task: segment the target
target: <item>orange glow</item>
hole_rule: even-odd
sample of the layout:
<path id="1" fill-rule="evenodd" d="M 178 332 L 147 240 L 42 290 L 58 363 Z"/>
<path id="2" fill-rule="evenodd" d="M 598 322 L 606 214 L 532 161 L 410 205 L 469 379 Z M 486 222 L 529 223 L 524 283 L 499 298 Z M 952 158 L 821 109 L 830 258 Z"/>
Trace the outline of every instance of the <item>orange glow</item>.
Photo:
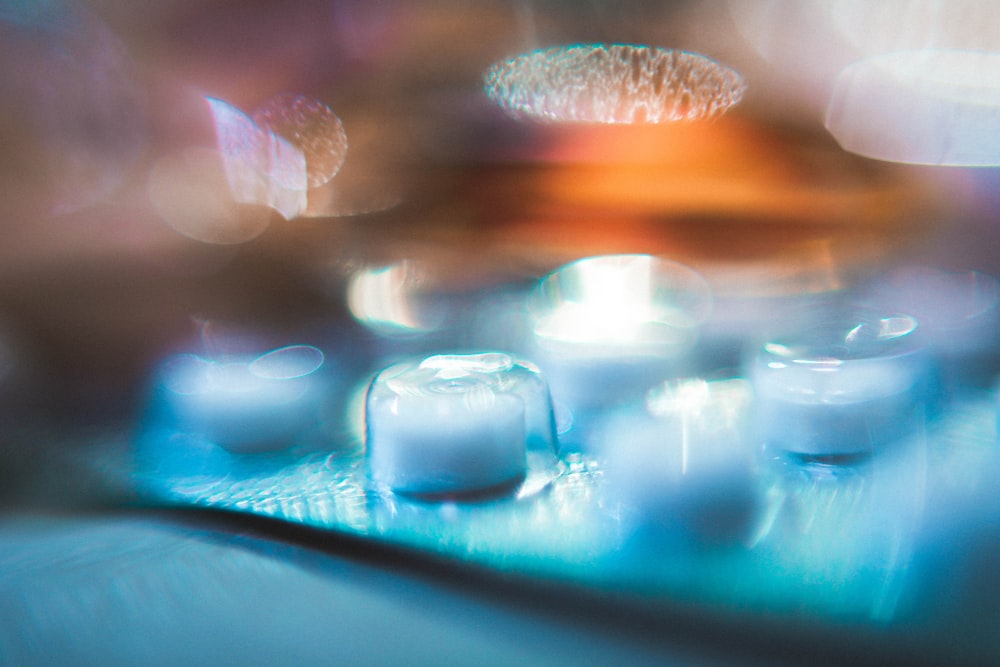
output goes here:
<path id="1" fill-rule="evenodd" d="M 715 122 L 620 128 L 589 127 L 556 133 L 552 147 L 540 156 L 544 170 L 516 186 L 526 186 L 542 208 L 569 212 L 577 210 L 621 217 L 653 217 L 667 219 L 693 215 L 809 223 L 824 222 L 876 224 L 909 206 L 903 199 L 917 196 L 921 205 L 929 203 L 928 198 L 918 196 L 911 182 L 839 154 L 831 147 L 794 144 L 803 137 L 789 136 L 744 121 L 726 118 Z"/>
<path id="2" fill-rule="evenodd" d="M 492 165 L 481 170 L 471 188 L 483 214 L 494 223 L 486 234 L 505 253 L 544 267 L 592 254 L 651 253 L 689 263 L 705 274 L 716 289 L 732 275 L 755 276 L 757 283 L 736 283 L 729 287 L 760 292 L 837 289 L 847 274 L 860 271 L 921 239 L 942 210 L 939 186 L 929 187 L 919 171 L 871 162 L 843 153 L 829 138 L 793 130 L 765 127 L 736 115 L 710 122 L 638 127 L 577 126 L 555 128 L 543 135 L 547 142 L 529 162 Z"/>

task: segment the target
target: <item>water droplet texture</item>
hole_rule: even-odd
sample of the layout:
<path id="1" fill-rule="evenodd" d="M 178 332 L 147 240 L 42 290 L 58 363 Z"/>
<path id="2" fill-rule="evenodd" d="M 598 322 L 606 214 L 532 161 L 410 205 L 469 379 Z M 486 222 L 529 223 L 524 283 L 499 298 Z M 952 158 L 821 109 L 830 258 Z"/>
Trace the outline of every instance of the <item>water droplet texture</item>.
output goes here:
<path id="1" fill-rule="evenodd" d="M 267 129 L 283 138 L 302 151 L 305 157 L 308 183 L 309 187 L 317 187 L 326 184 L 337 174 L 345 161 L 348 147 L 347 137 L 341 121 L 327 105 L 320 101 L 304 95 L 286 93 L 275 96 L 253 111 L 253 120 L 259 127 Z"/>
<path id="2" fill-rule="evenodd" d="M 485 74 L 485 89 L 488 96 L 512 115 L 556 122 L 575 122 L 620 124 L 659 123 L 708 118 L 721 114 L 740 101 L 746 89 L 745 81 L 739 73 L 702 55 L 678 50 L 636 45 L 598 45 L 557 47 L 535 51 L 492 66 Z"/>

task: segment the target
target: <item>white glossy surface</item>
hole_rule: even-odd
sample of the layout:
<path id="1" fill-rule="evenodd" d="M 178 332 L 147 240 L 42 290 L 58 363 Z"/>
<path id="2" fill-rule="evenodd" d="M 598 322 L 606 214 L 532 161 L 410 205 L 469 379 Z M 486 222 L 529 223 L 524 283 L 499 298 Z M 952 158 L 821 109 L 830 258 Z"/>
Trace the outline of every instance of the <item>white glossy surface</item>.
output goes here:
<path id="1" fill-rule="evenodd" d="M 528 442 L 540 438 L 551 443 L 551 406 L 538 373 L 503 353 L 436 355 L 419 362 L 404 363 L 386 369 L 373 380 L 366 403 L 368 465 L 373 478 L 398 492 L 420 494 L 447 494 L 476 492 L 516 481 L 525 475 Z"/>

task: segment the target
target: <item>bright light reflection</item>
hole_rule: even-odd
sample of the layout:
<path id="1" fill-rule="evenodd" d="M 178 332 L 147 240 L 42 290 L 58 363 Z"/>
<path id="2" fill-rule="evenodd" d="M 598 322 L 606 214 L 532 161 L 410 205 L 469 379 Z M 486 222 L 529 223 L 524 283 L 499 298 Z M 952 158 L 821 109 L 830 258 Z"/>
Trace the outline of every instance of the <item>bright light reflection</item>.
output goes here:
<path id="1" fill-rule="evenodd" d="M 418 365 L 420 369 L 435 369 L 439 377 L 453 376 L 457 377 L 474 373 L 494 373 L 508 370 L 513 367 L 514 361 L 509 355 L 501 353 L 486 353 L 471 355 L 435 355 L 427 358 Z"/>
<path id="2" fill-rule="evenodd" d="M 423 333 L 434 330 L 440 324 L 433 313 L 419 304 L 419 297 L 427 279 L 423 271 L 413 262 L 405 261 L 395 265 L 361 270 L 352 276 L 347 287 L 347 298 L 349 310 L 355 319 L 368 328 L 383 336 L 390 336 Z"/>
<path id="3" fill-rule="evenodd" d="M 965 50 L 989 53 L 1000 52 L 1000 33 L 994 29 L 1000 19 L 1000 5 L 992 0 L 888 0 L 876 2 L 865 0 L 729 0 L 729 8 L 737 28 L 758 53 L 779 71 L 784 95 L 802 98 L 825 108 L 832 82 L 844 68 L 861 59 L 898 52 L 932 50 Z M 872 102 L 872 106 L 891 101 L 891 92 Z"/>
<path id="4" fill-rule="evenodd" d="M 665 383 L 650 392 L 647 398 L 647 409 L 653 414 L 659 416 L 671 415 L 675 413 L 684 414 L 696 413 L 706 406 L 711 396 L 709 383 L 702 379 L 692 379 L 673 384 Z"/>
<path id="5" fill-rule="evenodd" d="M 844 149 L 866 156 L 895 162 L 958 166 L 994 166 L 1000 164 L 1000 53 L 966 51 L 920 50 L 879 55 L 857 62 L 844 69 L 837 78 L 827 111 L 826 126 Z"/>
<path id="6" fill-rule="evenodd" d="M 944 353 L 956 356 L 972 355 L 989 349 L 995 344 L 997 327 L 1000 323 L 1000 282 L 995 277 L 975 271 L 951 271 L 922 267 L 900 268 L 882 277 L 873 283 L 863 298 L 874 307 L 884 310 L 896 310 L 913 314 L 920 324 L 922 338 Z"/>
<path id="7" fill-rule="evenodd" d="M 913 333 L 917 328 L 917 322 L 913 317 L 900 315 L 880 318 L 873 322 L 863 322 L 850 329 L 844 338 L 849 353 L 855 356 L 861 356 L 871 346 L 899 339 Z"/>
<path id="8" fill-rule="evenodd" d="M 249 369 L 252 374 L 260 378 L 276 380 L 286 380 L 308 376 L 321 368 L 324 362 L 324 356 L 321 350 L 315 347 L 307 345 L 295 345 L 277 349 L 259 356 L 250 363 Z"/>
<path id="9" fill-rule="evenodd" d="M 573 263 L 553 273 L 542 282 L 536 297 L 537 321 L 534 332 L 540 345 L 547 348 L 585 347 L 608 348 L 617 351 L 632 348 L 668 354 L 671 348 L 689 342 L 692 328 L 707 318 L 711 305 L 711 296 L 707 284 L 696 272 L 677 264 L 646 255 L 622 255 L 590 258 Z"/>
<path id="10" fill-rule="evenodd" d="M 223 155 L 226 174 L 233 197 L 237 202 L 267 206 L 277 211 L 287 219 L 295 217 L 307 207 L 306 191 L 308 187 L 307 182 L 305 157 L 302 151 L 269 129 L 259 127 L 246 113 L 221 100 L 208 97 L 206 99 L 212 114 L 218 139 L 219 148 Z"/>
<path id="11" fill-rule="evenodd" d="M 750 386 L 745 380 L 708 381 L 698 377 L 674 382 L 661 383 L 647 394 L 646 405 L 648 412 L 679 432 L 676 442 L 681 448 L 680 474 L 687 474 L 692 456 L 701 465 L 729 465 L 746 463 L 746 452 L 732 444 L 741 440 L 738 434 L 750 402 Z"/>

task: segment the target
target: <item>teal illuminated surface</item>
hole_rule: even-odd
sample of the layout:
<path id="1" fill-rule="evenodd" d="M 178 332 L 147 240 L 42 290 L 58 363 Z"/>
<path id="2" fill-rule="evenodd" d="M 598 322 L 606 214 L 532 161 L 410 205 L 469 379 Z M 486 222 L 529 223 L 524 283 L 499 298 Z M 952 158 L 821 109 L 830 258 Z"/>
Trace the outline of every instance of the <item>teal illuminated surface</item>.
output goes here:
<path id="1" fill-rule="evenodd" d="M 528 475 L 518 487 L 500 495 L 460 500 L 420 500 L 379 488 L 367 475 L 363 441 L 346 434 L 335 451 L 300 448 L 272 454 L 233 454 L 194 436 L 152 426 L 140 443 L 141 482 L 148 499 L 169 505 L 196 506 L 250 513 L 417 550 L 502 571 L 632 594 L 645 601 L 688 602 L 712 607 L 880 625 L 917 619 L 935 594 L 935 573 L 949 566 L 940 555 L 940 536 L 963 524 L 967 502 L 987 497 L 991 474 L 997 470 L 995 443 L 995 401 L 986 396 L 967 401 L 931 427 L 866 461 L 847 466 L 757 457 L 751 466 L 759 506 L 745 526 L 719 538 L 669 519 L 649 525 L 633 520 L 636 509 L 609 485 L 599 454 L 578 451 L 565 453 L 555 462 L 540 452 L 529 454 Z M 698 518 L 698 495 L 692 503 L 678 505 L 678 516 Z M 998 514 L 996 505 L 977 509 Z"/>

